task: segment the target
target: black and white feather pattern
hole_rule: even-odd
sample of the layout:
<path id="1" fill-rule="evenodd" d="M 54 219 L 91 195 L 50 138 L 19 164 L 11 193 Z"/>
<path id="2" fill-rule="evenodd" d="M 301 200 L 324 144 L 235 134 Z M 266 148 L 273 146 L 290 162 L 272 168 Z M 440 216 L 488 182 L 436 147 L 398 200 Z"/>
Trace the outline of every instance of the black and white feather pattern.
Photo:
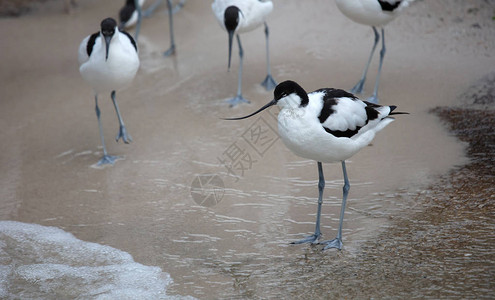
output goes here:
<path id="1" fill-rule="evenodd" d="M 329 88 L 319 89 L 307 94 L 296 82 L 287 81 L 279 84 L 280 90 L 276 89 L 274 93 L 277 100 L 277 105 L 282 108 L 278 116 L 278 125 L 280 137 L 286 146 L 298 156 L 322 162 L 333 162 L 346 160 L 371 142 L 376 133 L 395 120 L 390 117 L 396 106 L 384 106 L 363 101 L 352 94 L 342 90 Z"/>
<path id="2" fill-rule="evenodd" d="M 338 8 L 342 13 L 355 22 L 365 25 L 380 27 L 384 26 L 400 14 L 407 6 L 415 0 L 335 0 Z"/>
<path id="3" fill-rule="evenodd" d="M 381 7 L 383 11 L 393 11 L 399 7 L 402 1 L 403 2 L 405 1 L 403 0 L 377 0 Z"/>
<path id="4" fill-rule="evenodd" d="M 318 118 L 325 131 L 337 137 L 343 137 L 350 138 L 358 134 L 360 129 L 367 125 L 371 121 L 385 119 L 395 107 L 385 106 L 381 106 L 361 100 L 352 94 L 340 89 L 325 88 L 317 90 L 311 93 L 320 94 L 323 105 Z"/>
<path id="5" fill-rule="evenodd" d="M 118 30 L 116 21 L 109 17 L 101 22 L 101 30 L 84 38 L 79 47 L 78 55 L 78 59 L 80 66 L 80 71 L 84 79 L 89 82 L 94 89 L 96 93 L 107 92 L 123 88 L 129 84 L 133 79 L 139 67 L 138 49 L 135 40 L 127 32 Z M 107 47 L 104 32 L 111 32 L 112 34 L 108 42 L 108 54 L 106 51 Z M 112 28 L 107 28 L 109 23 Z"/>

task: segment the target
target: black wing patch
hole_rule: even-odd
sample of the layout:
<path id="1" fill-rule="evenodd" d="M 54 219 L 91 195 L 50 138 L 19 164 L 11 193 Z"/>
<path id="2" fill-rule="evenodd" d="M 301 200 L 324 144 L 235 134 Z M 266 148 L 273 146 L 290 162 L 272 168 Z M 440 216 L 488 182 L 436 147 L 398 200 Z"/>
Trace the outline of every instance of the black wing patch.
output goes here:
<path id="1" fill-rule="evenodd" d="M 365 125 L 370 121 L 377 119 L 379 115 L 379 112 L 375 109 L 373 107 L 367 106 L 365 108 L 367 116 L 367 117 Z"/>
<path id="2" fill-rule="evenodd" d="M 92 51 L 95 44 L 96 38 L 98 38 L 100 33 L 99 32 L 95 32 L 97 33 L 92 34 L 89 39 L 87 44 L 86 49 L 88 57 L 91 56 Z"/>
<path id="3" fill-rule="evenodd" d="M 402 1 L 398 1 L 393 4 L 390 3 L 386 1 L 378 0 L 379 3 L 383 11 L 390 11 L 390 12 L 398 8 Z"/>
<path id="4" fill-rule="evenodd" d="M 120 21 L 121 23 L 125 23 L 129 21 L 132 16 L 133 12 L 135 11 L 135 7 L 133 6 L 126 5 L 120 10 L 119 15 Z"/>
<path id="5" fill-rule="evenodd" d="M 121 33 L 125 34 L 130 40 L 136 51 L 137 53 L 137 46 L 135 41 L 131 35 L 127 32 L 125 31 L 121 31 Z"/>
<path id="6" fill-rule="evenodd" d="M 347 97 L 352 99 L 356 99 L 358 98 L 354 95 L 353 94 L 341 89 L 327 88 L 322 88 L 324 89 L 319 89 L 311 93 L 324 92 L 325 94 L 324 98 L 338 98 Z"/>
<path id="7" fill-rule="evenodd" d="M 357 97 L 350 93 L 340 89 L 324 88 L 325 89 L 320 89 L 313 92 L 314 93 L 324 92 L 323 99 L 323 106 L 319 116 L 320 123 L 324 123 L 330 115 L 336 112 L 331 107 L 337 104 L 337 98 L 341 98 L 345 97 L 353 99 L 357 99 Z"/>
<path id="8" fill-rule="evenodd" d="M 350 138 L 356 134 L 357 134 L 361 127 L 357 126 L 355 130 L 351 130 L 349 129 L 345 131 L 331 130 L 323 126 L 324 130 L 329 133 L 335 136 L 336 137 L 343 137 Z"/>
<path id="9" fill-rule="evenodd" d="M 337 103 L 335 98 L 327 99 L 324 98 L 323 101 L 323 106 L 319 116 L 318 116 L 320 123 L 324 123 L 326 121 L 329 116 L 335 112 L 332 107 L 333 106 Z"/>

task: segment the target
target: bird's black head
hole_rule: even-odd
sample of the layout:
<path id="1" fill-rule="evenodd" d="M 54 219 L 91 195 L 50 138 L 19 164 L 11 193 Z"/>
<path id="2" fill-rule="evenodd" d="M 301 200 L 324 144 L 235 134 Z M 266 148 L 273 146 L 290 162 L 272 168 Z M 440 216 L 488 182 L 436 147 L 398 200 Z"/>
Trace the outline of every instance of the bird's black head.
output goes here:
<path id="1" fill-rule="evenodd" d="M 227 31 L 235 31 L 237 27 L 239 24 L 239 17 L 240 11 L 238 7 L 234 6 L 228 6 L 224 13 L 224 23 Z"/>
<path id="2" fill-rule="evenodd" d="M 106 36 L 110 36 L 111 37 L 115 33 L 115 29 L 117 25 L 117 22 L 112 18 L 105 18 L 101 23 L 101 32 L 106 38 Z"/>
<path id="3" fill-rule="evenodd" d="M 287 80 L 277 85 L 274 91 L 274 100 L 278 102 L 279 100 L 284 98 L 292 94 L 296 94 L 301 100 L 300 106 L 306 106 L 309 101 L 309 100 L 308 96 L 306 92 L 300 85 L 293 81 L 289 80 Z"/>
<path id="4" fill-rule="evenodd" d="M 239 24 L 239 17 L 242 13 L 237 6 L 228 6 L 224 13 L 224 22 L 226 29 L 228 33 L 228 45 L 229 49 L 228 60 L 228 68 L 230 71 L 231 60 L 232 46 L 234 34 Z"/>
<path id="5" fill-rule="evenodd" d="M 115 33 L 115 29 L 117 25 L 116 21 L 112 18 L 105 18 L 101 23 L 101 33 L 103 36 L 105 41 L 106 47 L 106 54 L 105 59 L 107 60 L 108 58 L 110 43 Z"/>
<path id="6" fill-rule="evenodd" d="M 288 97 L 286 101 L 286 97 L 295 94 L 300 97 L 300 102 L 295 105 L 305 106 L 309 103 L 309 99 L 306 92 L 300 85 L 293 81 L 288 80 L 278 84 L 274 91 L 274 98 L 268 103 L 253 113 L 243 117 L 231 118 L 224 118 L 224 120 L 239 120 L 248 118 L 270 107 L 278 104 L 284 106 L 290 105 Z"/>

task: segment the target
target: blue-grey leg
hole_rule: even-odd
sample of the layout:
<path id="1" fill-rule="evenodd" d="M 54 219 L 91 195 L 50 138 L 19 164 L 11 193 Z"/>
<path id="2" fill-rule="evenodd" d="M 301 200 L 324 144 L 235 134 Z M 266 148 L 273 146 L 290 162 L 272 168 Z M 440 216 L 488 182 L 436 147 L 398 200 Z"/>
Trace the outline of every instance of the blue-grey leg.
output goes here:
<path id="1" fill-rule="evenodd" d="M 95 108 L 96 114 L 98 121 L 99 131 L 102 145 L 103 149 L 103 156 L 99 161 L 97 165 L 109 164 L 113 165 L 118 157 L 116 156 L 112 156 L 108 155 L 106 148 L 101 121 L 100 117 L 101 113 L 98 104 L 98 99 L 96 94 L 95 97 Z"/>
<path id="2" fill-rule="evenodd" d="M 386 52 L 385 41 L 384 28 L 382 28 L 382 48 L 380 52 L 380 59 L 379 64 L 378 71 L 375 84 L 373 95 L 369 98 L 366 100 L 373 103 L 378 104 L 379 100 L 377 95 L 381 73 L 384 57 Z"/>
<path id="3" fill-rule="evenodd" d="M 375 50 L 380 38 L 379 34 L 376 28 L 373 26 L 372 28 L 374 32 L 375 37 L 374 38 L 374 43 L 367 63 L 364 70 L 361 78 L 358 82 L 351 90 L 352 93 L 361 94 L 365 83 L 368 70 L 369 67 Z"/>
<path id="4" fill-rule="evenodd" d="M 115 91 L 112 91 L 111 96 L 119 121 L 120 127 L 118 135 L 117 134 L 116 139 L 117 143 L 120 138 L 127 144 L 133 141 L 130 135 L 128 135 L 127 131 L 120 113 L 115 97 Z"/>
<path id="5" fill-rule="evenodd" d="M 163 0 L 156 0 L 148 9 L 143 12 L 143 16 L 146 17 L 150 17 L 155 10 L 160 6 Z"/>
<path id="6" fill-rule="evenodd" d="M 164 56 L 169 56 L 175 54 L 175 44 L 174 39 L 173 20 L 172 5 L 171 0 L 167 0 L 168 11 L 169 19 L 170 37 L 170 41 L 171 45 L 169 49 L 164 52 Z"/>
<path id="7" fill-rule="evenodd" d="M 320 244 L 321 244 L 327 245 L 322 249 L 325 250 L 331 248 L 343 249 L 342 248 L 342 229 L 347 198 L 350 187 L 346 169 L 345 161 L 342 161 L 342 168 L 344 177 L 343 196 L 340 215 L 339 227 L 336 239 L 320 242 Z"/>
<path id="8" fill-rule="evenodd" d="M 319 179 L 318 186 L 319 194 L 318 201 L 317 216 L 315 226 L 315 232 L 313 235 L 309 236 L 308 237 L 298 241 L 292 242 L 291 244 L 313 243 L 311 244 L 317 243 L 317 242 L 321 236 L 320 226 L 321 212 L 322 200 L 325 183 L 321 161 L 316 164 L 318 165 Z"/>
<path id="9" fill-rule="evenodd" d="M 267 75 L 266 77 L 261 84 L 261 85 L 265 87 L 266 90 L 271 90 L 275 88 L 277 84 L 275 80 L 273 78 L 271 74 L 270 62 L 269 47 L 269 29 L 265 21 L 265 28 L 266 46 L 267 66 Z"/>
<path id="10" fill-rule="evenodd" d="M 140 32 L 140 28 L 142 19 L 142 12 L 141 7 L 139 4 L 139 0 L 134 0 L 135 4 L 135 7 L 138 14 L 138 18 L 136 26 L 134 38 L 136 42 L 138 41 L 138 37 Z"/>
<path id="11" fill-rule="evenodd" d="M 163 1 L 164 0 L 156 0 L 147 10 L 143 12 L 143 16 L 146 17 L 150 17 L 156 9 L 160 6 Z M 172 14 L 174 14 L 181 10 L 184 5 L 185 5 L 186 0 L 180 0 L 180 1 L 172 10 Z"/>
<path id="12" fill-rule="evenodd" d="M 239 53 L 240 61 L 239 65 L 238 78 L 238 88 L 236 97 L 235 97 L 227 101 L 230 105 L 231 108 L 241 102 L 250 103 L 249 101 L 242 97 L 242 81 L 243 61 L 243 56 L 244 54 L 239 35 L 236 35 L 237 41 L 238 41 Z"/>

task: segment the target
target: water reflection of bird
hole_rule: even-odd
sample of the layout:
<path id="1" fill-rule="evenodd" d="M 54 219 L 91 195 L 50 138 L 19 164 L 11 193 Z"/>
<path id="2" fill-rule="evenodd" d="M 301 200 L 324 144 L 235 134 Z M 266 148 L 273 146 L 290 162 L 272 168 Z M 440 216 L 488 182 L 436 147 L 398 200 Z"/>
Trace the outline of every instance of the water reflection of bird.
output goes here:
<path id="1" fill-rule="evenodd" d="M 383 61 L 386 52 L 384 30 L 384 26 L 391 21 L 406 7 L 415 0 L 336 0 L 337 8 L 346 16 L 353 21 L 365 25 L 372 26 L 375 38 L 373 46 L 367 63 L 364 70 L 361 78 L 355 86 L 351 90 L 352 93 L 361 93 L 363 89 L 365 82 L 368 69 L 375 50 L 380 38 L 377 28 L 381 28 L 382 38 L 382 48 L 380 52 L 380 60 L 374 90 L 372 96 L 367 100 L 374 103 L 378 103 L 378 95 L 377 97 L 379 83 Z"/>
<path id="2" fill-rule="evenodd" d="M 347 196 L 350 186 L 347 175 L 345 161 L 370 143 L 377 132 L 381 130 L 394 120 L 390 115 L 399 114 L 405 114 L 400 112 L 391 112 L 397 107 L 393 106 L 383 106 L 360 100 L 352 94 L 339 89 L 323 88 L 307 94 L 303 88 L 293 81 L 284 81 L 275 88 L 273 100 L 255 112 L 244 117 L 226 119 L 231 120 L 244 119 L 254 115 L 271 106 L 276 105 L 282 108 L 278 115 L 278 131 L 283 142 L 292 152 L 301 157 L 317 161 L 319 176 L 318 188 L 319 192 L 315 234 L 292 244 L 311 243 L 316 244 L 321 236 L 320 225 L 322 198 L 325 183 L 323 174 L 322 163 L 341 162 L 344 179 L 343 196 L 338 233 L 335 239 L 318 243 L 325 245 L 324 249 L 331 248 L 342 249 L 342 227 Z"/>
<path id="3" fill-rule="evenodd" d="M 146 0 L 126 0 L 125 6 L 121 9 L 119 14 L 120 20 L 119 28 L 122 30 L 130 27 L 136 25 L 135 33 L 134 37 L 137 42 L 138 39 L 142 17 L 149 17 L 162 2 L 164 0 L 157 0 L 146 10 L 142 12 L 142 7 L 145 1 Z M 168 56 L 175 54 L 176 47 L 175 42 L 173 26 L 173 15 L 183 7 L 186 1 L 187 0 L 182 0 L 174 7 L 171 0 L 167 0 L 168 11 L 169 19 L 170 41 L 170 48 L 165 51 L 163 55 Z"/>
<path id="4" fill-rule="evenodd" d="M 95 108 L 99 126 L 101 140 L 103 147 L 104 155 L 98 164 L 114 164 L 116 157 L 108 155 L 105 145 L 100 117 L 100 110 L 98 106 L 98 94 L 105 92 L 111 92 L 111 96 L 118 118 L 120 126 L 119 132 L 116 138 L 117 142 L 120 138 L 126 143 L 133 141 L 125 128 L 115 97 L 117 91 L 131 83 L 135 76 L 139 66 L 139 61 L 136 44 L 133 38 L 126 31 L 119 31 L 116 21 L 110 17 L 101 21 L 101 30 L 84 38 L 79 47 L 78 59 L 80 66 L 80 72 L 82 76 L 93 88 L 95 92 Z"/>
<path id="5" fill-rule="evenodd" d="M 270 1 L 248 0 L 215 0 L 212 4 L 212 9 L 221 26 L 227 31 L 229 37 L 228 46 L 229 44 L 228 68 L 230 68 L 231 57 L 233 38 L 236 34 L 239 50 L 239 54 L 240 60 L 238 78 L 238 88 L 236 97 L 229 100 L 230 105 L 233 106 L 241 102 L 250 103 L 242 95 L 242 79 L 243 57 L 243 50 L 239 34 L 246 32 L 251 31 L 264 24 L 265 28 L 267 63 L 267 75 L 262 84 L 267 90 L 271 90 L 277 85 L 271 74 L 269 59 L 269 48 L 268 44 L 269 30 L 265 19 L 271 12 L 274 4 Z"/>

